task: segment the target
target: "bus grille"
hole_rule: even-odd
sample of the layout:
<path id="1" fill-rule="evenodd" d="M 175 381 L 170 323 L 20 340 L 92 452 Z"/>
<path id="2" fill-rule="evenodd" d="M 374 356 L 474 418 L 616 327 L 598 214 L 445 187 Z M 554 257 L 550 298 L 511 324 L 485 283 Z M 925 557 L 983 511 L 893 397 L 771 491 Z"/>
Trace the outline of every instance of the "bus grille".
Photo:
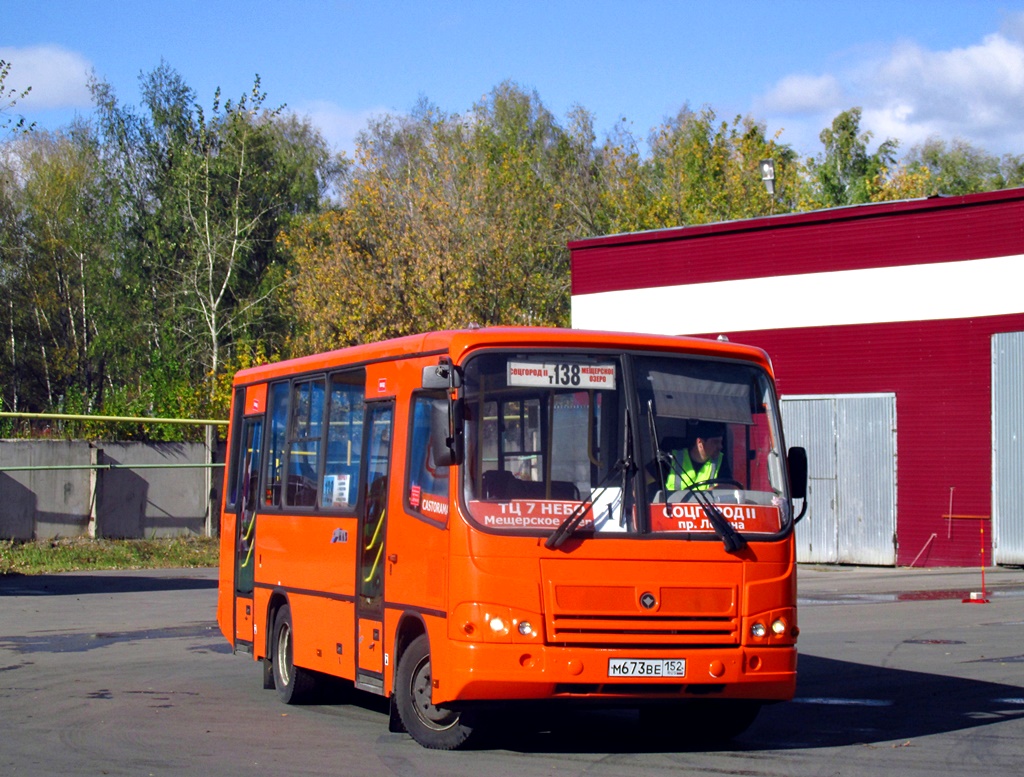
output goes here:
<path id="1" fill-rule="evenodd" d="M 660 617 L 642 618 L 564 614 L 556 615 L 550 619 L 549 640 L 554 643 L 569 645 L 650 645 L 655 646 L 730 645 L 738 643 L 738 625 L 733 618 L 696 618 Z"/>
<path id="2" fill-rule="evenodd" d="M 721 579 L 722 568 L 715 570 L 719 576 L 698 574 L 702 565 L 649 563 L 639 575 L 635 567 L 623 568 L 617 576 L 607 563 L 593 566 L 594 576 L 590 577 L 590 563 L 543 563 L 547 638 L 551 644 L 621 647 L 702 647 L 738 645 L 740 641 L 740 616 L 738 602 L 738 586 Z M 701 586 L 693 581 L 703 579 L 718 583 Z M 608 583 L 607 580 L 623 580 L 622 584 Z"/>

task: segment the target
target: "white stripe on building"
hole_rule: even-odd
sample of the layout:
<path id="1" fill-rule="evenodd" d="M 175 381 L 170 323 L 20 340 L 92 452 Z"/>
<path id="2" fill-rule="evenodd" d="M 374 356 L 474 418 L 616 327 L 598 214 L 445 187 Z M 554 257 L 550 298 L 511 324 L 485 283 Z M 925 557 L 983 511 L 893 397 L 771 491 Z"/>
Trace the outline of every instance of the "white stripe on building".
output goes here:
<path id="1" fill-rule="evenodd" d="M 675 334 L 757 330 L 981 317 L 1024 312 L 1024 254 L 973 260 L 780 276 L 573 295 L 571 302 L 572 327 L 579 329 Z"/>

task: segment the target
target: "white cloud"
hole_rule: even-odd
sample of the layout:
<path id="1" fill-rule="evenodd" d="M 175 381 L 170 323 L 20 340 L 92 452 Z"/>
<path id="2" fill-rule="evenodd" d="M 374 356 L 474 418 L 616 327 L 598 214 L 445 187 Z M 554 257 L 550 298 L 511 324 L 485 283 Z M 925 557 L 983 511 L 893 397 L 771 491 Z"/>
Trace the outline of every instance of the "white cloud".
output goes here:
<path id="1" fill-rule="evenodd" d="M 1013 39 L 1019 42 L 1024 42 L 1024 13 L 1011 13 L 1005 17 L 1000 30 L 1003 35 L 1008 38 Z"/>
<path id="2" fill-rule="evenodd" d="M 758 110 L 772 113 L 795 114 L 817 113 L 830 110 L 842 102 L 843 91 L 837 79 L 831 75 L 814 76 L 803 74 L 795 74 L 784 77 L 766 94 L 757 101 Z"/>
<path id="3" fill-rule="evenodd" d="M 890 57 L 879 65 L 863 88 L 870 96 L 865 102 L 865 123 L 880 134 L 883 130 L 911 145 L 933 134 L 948 140 L 958 136 L 995 153 L 1016 149 L 1018 153 L 1024 151 L 1019 145 L 1024 123 L 1024 43 L 1011 40 L 998 33 L 988 36 L 978 45 L 941 52 L 928 51 L 914 44 L 904 44 L 894 49 Z"/>
<path id="4" fill-rule="evenodd" d="M 820 151 L 812 139 L 841 111 L 857 105 L 863 107 L 862 129 L 873 132 L 875 143 L 891 137 L 899 140 L 904 151 L 932 136 L 945 140 L 963 139 L 990 153 L 1024 153 L 1024 12 L 1007 16 L 1000 31 L 986 36 L 978 44 L 942 51 L 931 51 L 912 41 L 902 41 L 874 59 L 865 59 L 844 71 L 813 76 L 798 74 L 784 77 L 757 102 L 761 112 L 768 115 L 769 124 L 786 127 L 783 139 L 803 153 Z"/>
<path id="5" fill-rule="evenodd" d="M 307 116 L 312 124 L 319 129 L 330 146 L 337 151 L 344 151 L 349 158 L 353 158 L 356 136 L 366 128 L 371 118 L 387 113 L 386 109 L 380 108 L 356 111 L 347 110 L 333 102 L 325 101 L 314 101 L 295 108 L 297 114 Z"/>
<path id="6" fill-rule="evenodd" d="M 82 108 L 91 105 L 87 82 L 93 65 L 80 54 L 54 45 L 42 45 L 22 48 L 0 47 L 0 58 L 10 63 L 10 71 L 5 84 L 6 88 L 21 91 L 31 86 L 30 94 L 18 103 L 21 110 L 42 110 L 58 108 Z"/>

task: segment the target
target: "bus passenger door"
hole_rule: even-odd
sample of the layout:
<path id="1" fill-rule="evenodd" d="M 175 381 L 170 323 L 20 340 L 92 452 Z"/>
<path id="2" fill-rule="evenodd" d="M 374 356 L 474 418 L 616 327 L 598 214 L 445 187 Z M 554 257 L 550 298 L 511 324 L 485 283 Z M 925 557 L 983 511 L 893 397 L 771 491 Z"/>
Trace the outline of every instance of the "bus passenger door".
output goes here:
<path id="1" fill-rule="evenodd" d="M 240 490 L 240 497 L 237 501 L 235 552 L 235 642 L 251 646 L 253 641 L 253 603 L 256 525 L 258 498 L 258 485 L 260 469 L 263 419 L 259 418 L 246 418 L 243 427 L 243 454 L 240 458 L 237 482 Z"/>
<path id="2" fill-rule="evenodd" d="M 383 626 L 384 572 L 388 561 L 385 547 L 393 408 L 393 402 L 380 402 L 367 405 L 366 432 L 366 466 L 365 491 L 360 519 L 356 617 L 357 626 L 356 687 L 380 693 L 383 689 Z"/>

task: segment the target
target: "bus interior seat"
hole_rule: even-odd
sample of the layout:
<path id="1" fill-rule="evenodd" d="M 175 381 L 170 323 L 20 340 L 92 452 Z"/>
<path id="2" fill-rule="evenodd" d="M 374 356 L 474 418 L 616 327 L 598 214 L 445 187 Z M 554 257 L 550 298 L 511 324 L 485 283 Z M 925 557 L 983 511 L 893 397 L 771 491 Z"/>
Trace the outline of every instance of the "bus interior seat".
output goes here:
<path id="1" fill-rule="evenodd" d="M 548 484 L 542 481 L 525 481 L 515 477 L 512 473 L 505 470 L 492 470 L 483 473 L 483 498 L 491 500 L 526 499 L 551 499 L 576 501 L 580 499 L 578 488 L 574 482 L 553 480 Z"/>
<path id="2" fill-rule="evenodd" d="M 510 471 L 502 470 L 490 470 L 483 473 L 482 482 L 483 498 L 491 500 L 505 500 L 510 498 L 514 487 L 512 481 L 516 480 Z"/>

